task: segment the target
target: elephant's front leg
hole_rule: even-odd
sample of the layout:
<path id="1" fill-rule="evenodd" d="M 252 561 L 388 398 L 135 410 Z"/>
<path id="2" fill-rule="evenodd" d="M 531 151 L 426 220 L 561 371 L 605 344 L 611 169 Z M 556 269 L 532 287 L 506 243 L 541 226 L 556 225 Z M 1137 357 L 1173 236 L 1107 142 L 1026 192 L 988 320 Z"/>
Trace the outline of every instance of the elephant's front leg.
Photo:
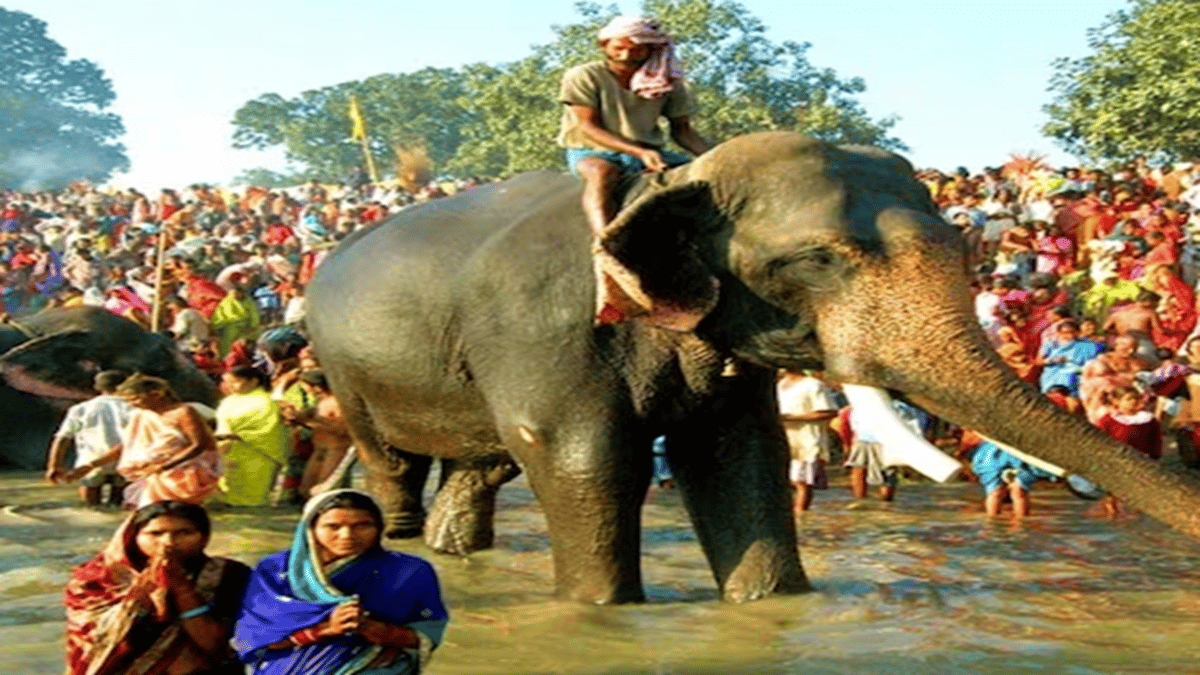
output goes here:
<path id="1" fill-rule="evenodd" d="M 608 418 L 558 426 L 549 432 L 515 424 L 504 431 L 511 448 L 520 448 L 518 455 L 546 515 L 551 540 L 557 597 L 601 604 L 644 601 L 640 570 L 640 507 L 650 480 L 650 438 L 633 432 L 629 425 Z"/>
<path id="2" fill-rule="evenodd" d="M 768 371 L 753 368 L 746 374 L 722 379 L 712 402 L 667 437 L 667 453 L 671 468 L 724 599 L 737 602 L 759 598 L 777 592 L 801 592 L 810 588 L 800 563 L 786 475 L 787 447 L 778 419 L 773 395 L 773 377 Z"/>

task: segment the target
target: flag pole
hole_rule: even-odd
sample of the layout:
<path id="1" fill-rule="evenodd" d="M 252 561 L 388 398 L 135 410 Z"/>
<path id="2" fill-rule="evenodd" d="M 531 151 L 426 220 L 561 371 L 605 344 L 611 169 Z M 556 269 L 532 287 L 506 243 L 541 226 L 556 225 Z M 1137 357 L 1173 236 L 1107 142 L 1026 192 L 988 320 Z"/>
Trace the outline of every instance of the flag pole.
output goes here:
<path id="1" fill-rule="evenodd" d="M 365 122 L 356 96 L 351 94 L 349 104 L 349 115 L 352 126 L 351 138 L 360 141 L 371 181 L 377 184 L 379 180 L 378 172 L 370 148 L 365 126 Z"/>

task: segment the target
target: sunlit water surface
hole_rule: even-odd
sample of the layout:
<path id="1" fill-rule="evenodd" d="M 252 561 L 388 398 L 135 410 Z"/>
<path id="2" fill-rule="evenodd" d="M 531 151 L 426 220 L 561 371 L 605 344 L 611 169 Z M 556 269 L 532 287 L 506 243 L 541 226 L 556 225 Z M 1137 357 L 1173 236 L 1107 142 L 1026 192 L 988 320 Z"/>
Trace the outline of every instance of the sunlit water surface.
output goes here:
<path id="1" fill-rule="evenodd" d="M 895 504 L 852 500 L 843 484 L 818 495 L 815 509 L 798 522 L 803 560 L 817 591 L 740 605 L 721 604 L 676 492 L 652 489 L 644 511 L 643 570 L 649 602 L 635 606 L 595 607 L 553 600 L 551 563 L 544 519 L 523 478 L 501 491 L 495 549 L 462 559 L 429 554 L 417 540 L 388 545 L 429 558 L 438 570 L 453 617 L 451 628 L 427 675 L 572 673 L 660 675 L 752 673 L 800 675 L 842 674 L 1060 673 L 1072 675 L 1143 673 L 1200 673 L 1200 544 L 1140 515 L 1111 522 L 1087 514 L 1089 506 L 1057 487 L 1041 485 L 1034 495 L 1037 514 L 1020 525 L 983 519 L 976 485 L 904 484 Z M 0 673 L 61 673 L 63 614 L 60 593 L 70 571 L 101 549 L 122 516 L 76 507 L 72 489 L 43 485 L 33 473 L 3 473 L 0 484 Z M 252 562 L 287 545 L 296 514 L 288 510 L 217 513 L 210 552 Z"/>

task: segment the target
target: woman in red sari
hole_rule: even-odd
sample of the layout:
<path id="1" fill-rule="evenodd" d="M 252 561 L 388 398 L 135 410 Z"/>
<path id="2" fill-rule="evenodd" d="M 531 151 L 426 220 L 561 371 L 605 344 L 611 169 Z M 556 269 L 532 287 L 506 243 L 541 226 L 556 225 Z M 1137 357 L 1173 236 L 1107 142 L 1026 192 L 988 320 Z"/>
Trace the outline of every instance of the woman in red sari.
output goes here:
<path id="1" fill-rule="evenodd" d="M 1031 331 L 1024 309 L 1017 303 L 1003 302 L 999 309 L 1002 326 L 997 332 L 997 353 L 1008 367 L 1022 380 L 1038 387 L 1042 368 L 1035 363 L 1039 346 L 1039 336 Z"/>
<path id="2" fill-rule="evenodd" d="M 1198 318 L 1194 293 L 1188 285 L 1172 273 L 1169 265 L 1153 265 L 1148 267 L 1142 281 L 1144 287 L 1160 295 L 1161 299 L 1158 309 L 1161 329 L 1152 330 L 1152 339 L 1156 346 L 1176 352 L 1196 327 Z"/>
<path id="3" fill-rule="evenodd" d="M 66 675 L 239 675 L 243 671 L 228 643 L 249 576 L 249 568 L 239 561 L 205 555 L 211 528 L 207 513 L 199 506 L 169 501 L 153 503 L 133 513 L 120 527 L 106 548 L 90 561 L 74 570 L 63 594 L 67 614 Z"/>

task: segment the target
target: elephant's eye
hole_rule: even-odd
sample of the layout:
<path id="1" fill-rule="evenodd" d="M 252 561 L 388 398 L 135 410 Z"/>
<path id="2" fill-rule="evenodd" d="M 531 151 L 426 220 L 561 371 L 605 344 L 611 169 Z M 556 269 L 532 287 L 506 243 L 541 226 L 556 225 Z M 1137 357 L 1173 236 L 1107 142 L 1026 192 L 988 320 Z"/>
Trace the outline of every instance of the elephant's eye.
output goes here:
<path id="1" fill-rule="evenodd" d="M 811 248 L 799 250 L 788 256 L 770 261 L 767 265 L 767 275 L 774 276 L 783 273 L 791 274 L 812 272 L 826 269 L 835 264 L 839 257 L 831 250 L 822 246 L 815 246 Z"/>

